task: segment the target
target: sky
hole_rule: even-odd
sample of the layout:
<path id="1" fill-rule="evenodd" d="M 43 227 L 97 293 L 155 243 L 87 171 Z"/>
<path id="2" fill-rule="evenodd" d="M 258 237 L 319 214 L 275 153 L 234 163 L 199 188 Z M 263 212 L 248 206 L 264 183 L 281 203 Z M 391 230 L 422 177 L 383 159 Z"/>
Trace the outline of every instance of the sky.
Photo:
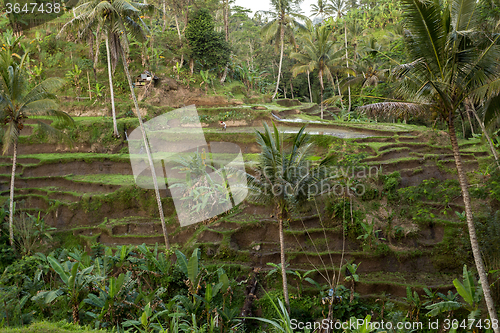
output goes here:
<path id="1" fill-rule="evenodd" d="M 254 13 L 259 10 L 269 10 L 270 8 L 270 1 L 268 0 L 236 0 L 235 5 L 250 9 Z M 311 11 L 311 4 L 316 3 L 317 3 L 317 0 L 304 0 L 302 4 L 301 3 L 301 8 L 303 12 L 306 16 L 310 17 Z"/>

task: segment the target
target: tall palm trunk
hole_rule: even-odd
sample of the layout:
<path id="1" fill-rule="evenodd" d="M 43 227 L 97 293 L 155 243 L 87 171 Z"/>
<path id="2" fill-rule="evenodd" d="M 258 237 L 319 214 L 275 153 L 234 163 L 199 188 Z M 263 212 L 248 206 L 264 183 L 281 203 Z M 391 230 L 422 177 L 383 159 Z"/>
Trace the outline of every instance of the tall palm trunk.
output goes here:
<path id="1" fill-rule="evenodd" d="M 473 124 L 471 119 L 470 114 L 466 108 L 466 113 L 470 127 L 471 129 L 472 135 L 474 138 L 475 134 Z"/>
<path id="2" fill-rule="evenodd" d="M 220 80 L 220 82 L 222 85 L 225 81 L 227 77 L 228 70 L 228 66 L 227 64 L 224 70 L 223 74 Z"/>
<path id="3" fill-rule="evenodd" d="M 450 111 L 448 124 L 449 130 L 449 134 L 457 170 L 459 181 L 461 188 L 465 209 L 467 223 L 471 245 L 472 250 L 475 263 L 479 276 L 481 285 L 491 321 L 498 323 L 498 320 L 493 300 L 492 298 L 489 284 L 481 254 L 478 243 L 473 217 L 470 197 L 468 189 L 468 182 L 462 166 L 461 158 L 454 125 L 454 120 Z M 499 333 L 500 331 L 498 327 L 493 329 L 495 333 Z"/>
<path id="4" fill-rule="evenodd" d="M 178 14 L 174 14 L 175 23 L 176 25 L 176 29 L 177 31 L 180 44 L 180 49 L 182 46 L 182 41 L 181 32 L 179 26 L 177 15 Z M 181 58 L 179 66 L 182 68 L 184 59 L 184 54 L 181 54 Z M 179 75 L 177 75 L 177 79 L 179 79 Z"/>
<path id="5" fill-rule="evenodd" d="M 348 54 L 347 45 L 348 47 L 347 38 L 347 26 L 345 21 L 344 28 L 345 45 L 346 53 L 346 65 L 348 69 L 349 67 Z M 350 85 L 348 85 L 348 112 L 350 112 L 351 108 L 351 94 Z M 350 76 L 348 72 L 348 77 Z"/>
<path id="6" fill-rule="evenodd" d="M 229 0 L 224 0 L 224 21 L 225 39 L 227 43 L 229 40 L 229 25 L 228 21 L 229 13 Z"/>
<path id="7" fill-rule="evenodd" d="M 99 60 L 98 56 L 99 56 L 100 35 L 100 27 L 98 24 L 96 31 L 95 40 L 96 38 L 96 43 L 95 54 L 93 60 L 93 67 L 94 81 L 97 82 L 97 65 Z"/>
<path id="8" fill-rule="evenodd" d="M 13 147 L 12 169 L 10 189 L 9 215 L 9 238 L 10 244 L 15 250 L 14 239 L 13 229 L 14 207 L 14 188 L 16 168 L 17 156 L 17 145 L 18 143 L 17 138 L 14 142 Z"/>
<path id="9" fill-rule="evenodd" d="M 310 97 L 310 102 L 313 103 L 312 93 L 310 79 L 310 74 L 309 70 L 307 71 L 308 85 Z"/>
<path id="10" fill-rule="evenodd" d="M 162 32 L 164 32 L 166 27 L 166 1 L 164 0 L 162 0 L 162 15 L 163 21 Z"/>
<path id="11" fill-rule="evenodd" d="M 167 230 L 164 216 L 160 194 L 155 170 L 148 141 L 140 112 L 137 101 L 128 67 L 127 59 L 123 50 L 120 51 L 122 58 L 123 65 L 128 82 L 134 104 L 139 122 L 147 155 L 152 175 L 160 218 L 163 232 L 165 245 L 167 250 L 170 249 Z"/>
<path id="12" fill-rule="evenodd" d="M 323 87 L 321 87 L 321 99 L 320 104 L 321 102 L 320 106 L 321 104 L 321 119 L 324 119 L 324 114 L 323 116 L 324 112 L 323 99 Z"/>
<path id="13" fill-rule="evenodd" d="M 323 115 L 323 92 L 324 88 L 323 81 L 323 71 L 322 68 L 319 72 L 320 88 L 320 106 L 321 114 L 321 118 L 322 120 L 324 116 Z"/>
<path id="14" fill-rule="evenodd" d="M 116 137 L 120 137 L 119 132 L 118 134 L 116 115 L 114 99 L 114 94 L 112 76 L 112 72 L 110 56 L 109 41 L 109 34 L 106 34 L 106 38 L 105 40 L 107 55 L 108 73 L 110 89 L 111 103 L 112 108 L 113 128 L 113 135 Z"/>
<path id="15" fill-rule="evenodd" d="M 182 41 L 182 39 L 180 30 L 178 21 L 177 14 L 174 14 L 175 24 L 176 24 L 176 28 L 178 35 L 179 41 Z"/>
<path id="16" fill-rule="evenodd" d="M 344 107 L 342 99 L 342 95 L 339 82 L 337 74 L 336 76 L 337 86 L 340 99 L 341 107 L 343 110 L 344 108 Z"/>
<path id="17" fill-rule="evenodd" d="M 277 94 L 280 81 L 281 72 L 282 64 L 284 49 L 284 27 L 282 26 L 280 26 L 280 49 L 281 47 L 280 56 L 280 60 L 278 70 L 278 74 L 276 88 L 274 93 L 272 97 L 273 100 Z"/>
<path id="18" fill-rule="evenodd" d="M 290 311 L 290 307 L 288 289 L 286 272 L 285 251 L 284 242 L 283 221 L 285 213 L 283 208 L 279 207 L 279 213 L 278 218 L 279 226 L 280 248 L 281 267 L 282 275 L 283 290 L 285 303 L 289 313 Z"/>

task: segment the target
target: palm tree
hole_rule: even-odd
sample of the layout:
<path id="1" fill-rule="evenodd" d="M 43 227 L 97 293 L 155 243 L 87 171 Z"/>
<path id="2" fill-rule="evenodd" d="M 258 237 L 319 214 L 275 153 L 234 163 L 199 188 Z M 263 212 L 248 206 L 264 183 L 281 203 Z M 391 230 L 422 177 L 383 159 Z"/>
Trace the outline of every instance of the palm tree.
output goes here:
<path id="1" fill-rule="evenodd" d="M 139 123 L 143 137 L 145 149 L 148 157 L 153 180 L 158 207 L 164 238 L 166 249 L 170 247 L 156 174 L 148 141 L 139 109 L 137 100 L 128 67 L 127 55 L 129 48 L 129 44 L 127 34 L 131 34 L 137 41 L 142 42 L 146 40 L 146 31 L 149 31 L 140 17 L 144 10 L 152 10 L 152 6 L 140 2 L 136 2 L 129 0 L 113 0 L 113 2 L 96 0 L 90 0 L 79 5 L 75 10 L 79 15 L 65 25 L 74 25 L 85 29 L 89 29 L 96 25 L 107 29 L 108 34 L 107 38 L 113 38 L 113 43 L 117 58 L 121 56 L 122 63 L 126 74 Z"/>
<path id="2" fill-rule="evenodd" d="M 304 42 L 304 46 L 305 54 L 301 53 L 293 53 L 289 56 L 299 62 L 293 69 L 293 75 L 295 76 L 300 73 L 308 72 L 308 73 L 318 69 L 319 73 L 318 76 L 321 89 L 321 119 L 323 119 L 323 106 L 324 76 L 333 83 L 333 78 L 329 66 L 332 65 L 332 61 L 341 57 L 340 52 L 342 51 L 334 52 L 334 43 L 330 38 L 332 31 L 326 26 L 318 26 L 314 28 L 313 33 L 305 35 Z"/>
<path id="3" fill-rule="evenodd" d="M 344 15 L 347 9 L 347 4 L 345 0 L 331 0 L 334 12 L 336 13 L 336 18 L 337 20 L 341 19 Z M 344 20 L 344 42 L 346 63 L 346 67 L 349 68 L 348 48 L 347 35 L 347 21 Z M 351 91 L 349 85 L 348 87 L 348 112 L 350 111 L 351 107 Z M 349 78 L 349 73 L 348 76 Z"/>
<path id="4" fill-rule="evenodd" d="M 374 58 L 366 57 L 354 63 L 355 70 L 355 76 L 347 78 L 344 84 L 350 86 L 359 85 L 363 88 L 370 86 L 377 86 L 379 82 L 384 81 L 387 77 L 390 69 L 383 69 L 381 65 L 377 64 L 373 59 Z"/>
<path id="5" fill-rule="evenodd" d="M 407 49 L 412 62 L 399 66 L 400 87 L 398 92 L 409 102 L 380 103 L 365 107 L 379 111 L 396 112 L 403 110 L 407 112 L 419 113 L 431 111 L 437 112 L 447 124 L 465 208 L 466 218 L 473 255 L 491 320 L 496 320 L 497 316 L 477 239 L 466 175 L 463 167 L 455 130 L 455 116 L 467 99 L 480 101 L 497 94 L 500 89 L 500 50 L 497 44 L 499 35 L 487 36 L 478 28 L 479 21 L 475 11 L 478 5 L 475 0 L 453 0 L 449 2 L 422 2 L 418 0 L 403 0 L 405 21 L 409 30 Z M 500 331 L 497 327 L 495 333 Z"/>
<path id="6" fill-rule="evenodd" d="M 327 0 L 317 0 L 317 4 L 311 4 L 311 13 L 315 16 L 321 16 L 322 23 L 324 20 L 324 16 L 326 15 L 328 16 L 333 14 L 334 10 L 332 5 L 327 3 Z"/>
<path id="7" fill-rule="evenodd" d="M 333 12 L 336 14 L 336 19 L 339 19 L 343 17 L 347 9 L 347 5 L 345 1 L 346 0 L 330 0 L 332 4 L 331 4 Z"/>
<path id="8" fill-rule="evenodd" d="M 9 239 L 10 243 L 14 248 L 13 222 L 14 212 L 14 188 L 18 148 L 18 141 L 20 133 L 24 126 L 24 122 L 28 117 L 45 116 L 52 116 L 58 118 L 61 124 L 66 126 L 73 125 L 73 120 L 69 115 L 61 111 L 57 111 L 58 106 L 54 92 L 59 89 L 64 85 L 64 81 L 58 78 L 51 78 L 47 79 L 30 89 L 28 83 L 29 74 L 24 69 L 24 63 L 27 53 L 22 57 L 19 64 L 15 63 L 12 58 L 12 54 L 9 50 L 5 50 L 0 58 L 0 121 L 5 124 L 5 129 L 2 141 L 3 145 L 2 153 L 5 154 L 12 146 L 12 168 L 10 190 L 9 215 Z M 39 130 L 63 139 L 67 138 L 63 133 L 47 124 L 39 121 Z"/>
<path id="9" fill-rule="evenodd" d="M 303 15 L 299 14 L 298 6 L 302 0 L 271 0 L 271 6 L 274 11 L 259 11 L 271 17 L 271 21 L 269 22 L 262 28 L 261 33 L 265 41 L 274 40 L 280 45 L 280 59 L 278 68 L 278 72 L 276 88 L 272 98 L 274 99 L 278 91 L 281 74 L 284 46 L 285 35 L 289 36 L 289 42 L 295 45 L 294 28 L 296 27 L 303 31 L 306 28 L 295 19 L 300 19 L 307 22 L 308 18 Z"/>
<path id="10" fill-rule="evenodd" d="M 164 238 L 165 245 L 167 250 L 170 249 L 167 230 L 164 216 L 157 178 L 149 144 L 135 93 L 130 73 L 129 74 L 128 63 L 126 53 L 128 53 L 127 27 L 129 32 L 137 39 L 140 41 L 146 40 L 145 32 L 147 29 L 140 18 L 141 9 L 145 6 L 143 3 L 128 2 L 130 0 L 120 0 L 128 3 L 127 9 L 123 11 L 124 16 L 118 16 L 117 21 L 121 27 L 120 31 L 121 45 L 119 52 L 127 79 L 131 93 L 142 134 L 145 148 L 147 154 L 155 190 L 155 192 Z M 136 23 L 136 21 L 140 21 L 142 26 Z"/>
<path id="11" fill-rule="evenodd" d="M 80 35 L 84 35 L 91 34 L 93 29 L 97 27 L 97 32 L 101 31 L 104 35 L 106 48 L 108 75 L 112 113 L 113 125 L 113 134 L 116 138 L 120 137 L 117 126 L 116 113 L 114 97 L 113 81 L 112 77 L 118 62 L 119 52 L 121 48 L 119 34 L 123 22 L 117 22 L 127 9 L 127 2 L 122 0 L 109 1 L 91 0 L 82 3 L 73 10 L 78 14 L 63 26 L 59 34 L 61 34 L 71 28 L 80 28 Z"/>
<path id="12" fill-rule="evenodd" d="M 298 207 L 310 198 L 323 193 L 314 192 L 313 190 L 323 190 L 324 186 L 328 181 L 328 166 L 332 159 L 330 156 L 315 165 L 311 165 L 307 158 L 311 146 L 309 142 L 309 135 L 305 133 L 305 126 L 301 128 L 294 138 L 291 150 L 286 152 L 283 146 L 283 139 L 274 123 L 272 131 L 264 121 L 264 133 L 256 131 L 257 141 L 261 150 L 256 176 L 247 175 L 249 187 L 249 200 L 255 202 L 272 203 L 277 212 L 279 227 L 281 267 L 286 267 L 285 254 L 284 234 L 283 230 L 285 221 L 289 219 L 293 210 Z M 289 300 L 286 271 L 282 269 L 283 292 L 286 304 L 289 310 Z"/>

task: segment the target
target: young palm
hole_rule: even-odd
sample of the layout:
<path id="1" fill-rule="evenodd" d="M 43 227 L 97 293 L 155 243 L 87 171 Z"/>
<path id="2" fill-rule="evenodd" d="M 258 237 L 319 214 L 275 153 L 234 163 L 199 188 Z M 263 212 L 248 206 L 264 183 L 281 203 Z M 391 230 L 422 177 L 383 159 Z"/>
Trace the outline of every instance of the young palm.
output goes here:
<path id="1" fill-rule="evenodd" d="M 289 56 L 298 61 L 298 64 L 294 66 L 293 71 L 294 77 L 300 73 L 311 72 L 317 69 L 319 70 L 318 76 L 321 89 L 321 119 L 323 119 L 323 104 L 324 76 L 328 80 L 333 83 L 333 78 L 329 66 L 333 65 L 333 61 L 342 57 L 341 51 L 335 52 L 334 47 L 334 42 L 330 39 L 331 31 L 328 26 L 316 26 L 311 34 L 305 34 L 303 39 L 305 53 L 293 53 Z"/>
<path id="2" fill-rule="evenodd" d="M 261 150 L 256 176 L 247 175 L 249 187 L 249 200 L 255 202 L 272 203 L 277 212 L 279 227 L 281 266 L 286 268 L 284 236 L 283 228 L 285 222 L 291 215 L 292 211 L 313 196 L 322 194 L 318 192 L 323 190 L 328 182 L 328 168 L 331 158 L 327 157 L 317 164 L 313 165 L 307 159 L 308 153 L 311 146 L 309 142 L 309 135 L 305 133 L 305 126 L 301 128 L 294 138 L 291 150 L 286 152 L 283 146 L 283 139 L 274 123 L 272 131 L 264 122 L 264 133 L 256 131 L 257 141 Z M 283 291 L 286 305 L 289 309 L 289 300 L 286 271 L 282 269 Z"/>
<path id="3" fill-rule="evenodd" d="M 31 89 L 29 89 L 28 81 L 29 75 L 23 67 L 25 56 L 21 60 L 19 65 L 12 61 L 12 55 L 9 50 L 2 52 L 0 59 L 0 121 L 5 124 L 4 129 L 4 133 L 2 141 L 3 145 L 2 153 L 5 154 L 12 146 L 12 168 L 10 189 L 9 216 L 9 238 L 11 246 L 14 246 L 13 224 L 14 210 L 14 188 L 18 147 L 18 141 L 20 132 L 23 128 L 25 120 L 29 117 L 44 116 L 52 116 L 58 118 L 63 125 L 73 125 L 73 120 L 69 115 L 61 111 L 57 111 L 57 98 L 53 93 L 64 85 L 64 81 L 58 78 L 50 78 L 42 82 Z M 45 123 L 38 121 L 40 130 L 59 138 L 66 139 L 65 135 L 61 132 Z"/>
<path id="4" fill-rule="evenodd" d="M 477 4 L 476 0 L 453 0 L 449 2 L 422 2 L 418 0 L 403 0 L 405 19 L 409 30 L 408 39 L 408 51 L 413 62 L 400 66 L 398 73 L 401 79 L 401 86 L 399 90 L 402 96 L 412 103 L 380 103 L 364 107 L 387 112 L 437 112 L 447 124 L 463 198 L 472 250 L 491 320 L 497 319 L 497 317 L 477 239 L 468 187 L 468 181 L 463 167 L 455 130 L 455 117 L 466 100 L 480 101 L 497 93 L 500 89 L 500 50 L 497 44 L 499 35 L 488 38 L 478 29 Z M 496 327 L 495 332 L 500 332 Z"/>
<path id="5" fill-rule="evenodd" d="M 265 41 L 275 40 L 280 47 L 280 57 L 276 87 L 275 91 L 272 97 L 274 99 L 278 91 L 281 74 L 284 49 L 285 35 L 289 37 L 289 42 L 295 45 L 294 27 L 300 30 L 305 30 L 305 27 L 296 20 L 299 19 L 307 22 L 308 18 L 303 15 L 299 14 L 299 10 L 298 6 L 302 0 L 271 0 L 271 5 L 274 11 L 259 11 L 262 13 L 271 17 L 271 21 L 262 28 L 261 33 Z"/>

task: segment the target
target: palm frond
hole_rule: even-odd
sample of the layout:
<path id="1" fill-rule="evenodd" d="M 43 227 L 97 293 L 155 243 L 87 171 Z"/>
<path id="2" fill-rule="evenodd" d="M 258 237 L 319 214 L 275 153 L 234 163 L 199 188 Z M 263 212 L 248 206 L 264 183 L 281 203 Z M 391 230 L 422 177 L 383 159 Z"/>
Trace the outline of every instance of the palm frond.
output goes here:
<path id="1" fill-rule="evenodd" d="M 405 21 L 411 28 L 411 34 L 408 36 L 411 47 L 408 49 L 419 58 L 424 58 L 427 65 L 430 71 L 436 73 L 441 77 L 445 76 L 444 68 L 445 64 L 441 63 L 446 41 L 446 36 L 441 19 L 441 8 L 438 1 L 402 0 Z"/>
<path id="2" fill-rule="evenodd" d="M 26 104 L 24 104 L 22 108 L 22 112 L 26 113 L 26 115 L 48 115 L 46 114 L 50 111 L 55 110 L 58 108 L 58 103 L 53 99 L 38 99 Z"/>
<path id="3" fill-rule="evenodd" d="M 492 97 L 487 100 L 482 108 L 481 112 L 484 114 L 484 122 L 486 126 L 489 126 L 494 120 L 499 118 L 500 116 L 500 94 L 497 95 Z"/>
<path id="4" fill-rule="evenodd" d="M 37 120 L 38 129 L 40 133 L 55 138 L 64 142 L 70 147 L 72 148 L 73 146 L 73 140 L 67 135 L 63 132 L 41 121 Z"/>
<path id="5" fill-rule="evenodd" d="M 19 135 L 19 130 L 17 126 L 18 125 L 13 122 L 9 122 L 4 129 L 4 133 L 2 141 L 2 154 L 5 155 L 8 151 L 11 145 L 18 141 Z"/>
<path id="6" fill-rule="evenodd" d="M 427 110 L 428 110 L 428 107 L 424 105 L 407 102 L 382 102 L 378 103 L 375 103 L 358 107 L 357 109 L 361 111 L 365 111 L 368 113 L 380 115 L 386 114 L 387 115 L 401 116 L 410 115 L 418 115 Z"/>
<path id="7" fill-rule="evenodd" d="M 38 99 L 54 97 L 53 93 L 63 87 L 66 81 L 60 78 L 53 77 L 45 80 L 38 84 L 25 95 L 20 101 L 23 104 L 28 104 Z"/>
<path id="8" fill-rule="evenodd" d="M 467 30 L 472 26 L 476 26 L 474 21 L 477 16 L 478 15 L 474 15 L 478 2 L 474 0 L 453 0 L 451 3 L 451 24 L 455 31 L 459 32 Z"/>

